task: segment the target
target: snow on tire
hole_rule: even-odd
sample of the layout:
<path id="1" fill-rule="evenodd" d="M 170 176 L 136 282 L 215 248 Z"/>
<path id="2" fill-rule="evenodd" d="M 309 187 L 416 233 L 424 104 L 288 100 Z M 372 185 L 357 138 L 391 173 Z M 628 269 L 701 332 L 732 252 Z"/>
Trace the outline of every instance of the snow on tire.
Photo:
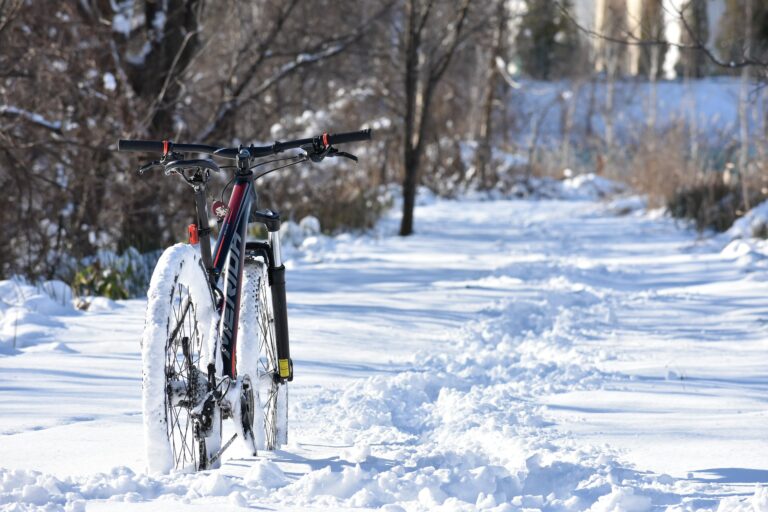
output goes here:
<path id="1" fill-rule="evenodd" d="M 237 370 L 239 375 L 249 375 L 254 385 L 256 407 L 254 413 L 254 433 L 256 449 L 272 450 L 287 443 L 287 403 L 288 397 L 287 384 L 277 382 L 278 363 L 271 296 L 266 266 L 261 260 L 250 260 L 245 267 L 240 313 Z"/>
<path id="2" fill-rule="evenodd" d="M 148 300 L 142 343 L 143 384 L 142 401 L 148 469 L 152 472 L 166 473 L 174 469 L 188 469 L 192 463 L 197 470 L 202 444 L 195 443 L 192 433 L 194 426 L 187 407 L 171 403 L 171 388 L 177 387 L 188 396 L 195 382 L 199 382 L 209 363 L 216 362 L 213 356 L 216 344 L 217 326 L 214 302 L 199 253 L 194 247 L 186 244 L 177 244 L 167 249 L 160 258 L 154 271 L 147 294 Z M 220 420 L 213 426 L 211 436 L 205 439 L 205 450 L 209 456 L 220 448 Z"/>

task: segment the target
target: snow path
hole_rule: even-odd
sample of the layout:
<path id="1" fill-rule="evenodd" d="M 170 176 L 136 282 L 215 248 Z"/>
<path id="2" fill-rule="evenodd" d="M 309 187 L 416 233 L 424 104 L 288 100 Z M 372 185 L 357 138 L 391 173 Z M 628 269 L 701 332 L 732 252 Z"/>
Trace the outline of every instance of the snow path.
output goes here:
<path id="1" fill-rule="evenodd" d="M 768 490 L 754 484 L 768 482 L 768 369 L 766 324 L 768 281 L 746 271 L 712 242 L 697 244 L 693 233 L 677 229 L 671 221 L 638 216 L 614 217 L 604 205 L 583 201 L 438 202 L 417 208 L 418 235 L 403 240 L 395 236 L 320 239 L 288 269 L 289 312 L 296 377 L 291 392 L 289 446 L 260 458 L 246 457 L 236 443 L 221 471 L 198 475 L 148 476 L 144 474 L 138 341 L 143 324 L 144 301 L 128 301 L 117 311 L 58 317 L 67 328 L 50 328 L 55 341 L 0 360 L 0 468 L 0 508 L 48 506 L 91 510 L 260 507 L 271 509 L 383 508 L 387 510 L 521 510 L 622 510 L 675 509 L 768 510 Z M 394 231 L 393 218 L 383 223 L 384 232 Z"/>

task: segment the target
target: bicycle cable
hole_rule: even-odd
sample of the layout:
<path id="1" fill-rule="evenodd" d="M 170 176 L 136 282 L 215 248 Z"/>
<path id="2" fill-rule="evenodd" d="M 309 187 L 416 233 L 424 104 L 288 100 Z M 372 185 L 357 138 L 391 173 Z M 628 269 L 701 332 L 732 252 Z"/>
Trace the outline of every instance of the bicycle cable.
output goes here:
<path id="1" fill-rule="evenodd" d="M 234 175 L 225 185 L 221 192 L 220 196 L 220 200 L 223 204 L 224 200 L 224 196 L 226 192 L 226 191 L 233 182 L 235 178 Z"/>
<path id="2" fill-rule="evenodd" d="M 262 162 L 261 162 L 250 167 L 251 170 L 264 165 L 272 163 L 302 158 L 305 155 L 292 155 L 294 156 L 284 157 L 278 158 Z"/>
<path id="3" fill-rule="evenodd" d="M 264 165 L 272 163 L 296 159 L 296 161 L 289 164 L 272 169 L 254 178 L 254 181 L 267 174 L 273 171 L 280 169 L 306 161 L 306 155 L 295 155 L 295 156 L 279 158 L 261 162 L 248 168 L 251 170 Z M 224 203 L 224 197 L 228 189 L 235 179 L 234 175 L 225 185 L 220 195 L 220 201 Z M 238 168 L 235 166 L 227 166 L 219 168 L 226 169 Z"/>
<path id="4" fill-rule="evenodd" d="M 283 161 L 292 159 L 296 159 L 296 161 L 280 166 L 270 169 L 254 177 L 254 181 L 255 181 L 275 171 L 291 166 L 308 161 L 308 155 L 298 155 L 289 158 L 277 159 L 263 163 L 272 163 L 276 161 Z"/>

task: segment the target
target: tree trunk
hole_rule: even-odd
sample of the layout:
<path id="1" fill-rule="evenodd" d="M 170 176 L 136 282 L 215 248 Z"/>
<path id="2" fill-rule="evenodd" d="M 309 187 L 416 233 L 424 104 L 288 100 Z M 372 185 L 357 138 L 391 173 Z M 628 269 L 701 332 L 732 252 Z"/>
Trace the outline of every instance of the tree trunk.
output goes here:
<path id="1" fill-rule="evenodd" d="M 476 167 L 480 180 L 480 188 L 484 190 L 490 188 L 488 169 L 491 158 L 491 142 L 493 133 L 493 106 L 498 80 L 498 74 L 496 68 L 496 60 L 501 57 L 505 34 L 506 20 L 505 0 L 497 0 L 497 23 L 493 46 L 489 55 L 486 74 L 486 88 L 478 138 L 478 145 L 476 157 Z"/>
<path id="2" fill-rule="evenodd" d="M 404 237 L 413 233 L 413 213 L 417 183 L 418 159 L 416 153 L 416 147 L 421 141 L 415 141 L 416 125 L 416 98 L 418 87 L 418 56 L 421 39 L 418 23 L 417 0 L 409 0 L 407 5 L 408 13 L 408 23 L 405 50 L 405 81 L 404 85 L 406 105 L 404 129 L 404 149 L 403 212 L 399 234 Z"/>
<path id="3" fill-rule="evenodd" d="M 406 7 L 408 15 L 405 49 L 405 72 L 404 83 L 406 106 L 404 120 L 404 151 L 403 214 L 399 234 L 404 237 L 413 233 L 413 213 L 424 141 L 430 113 L 431 104 L 435 91 L 455 52 L 460 40 L 459 36 L 468 12 L 470 0 L 464 0 L 449 31 L 445 33 L 439 46 L 447 47 L 443 54 L 433 55 L 426 59 L 428 63 L 421 85 L 420 103 L 418 113 L 416 100 L 419 93 L 419 53 L 422 41 L 422 34 L 434 2 L 428 1 L 423 12 L 419 13 L 419 0 L 408 0 Z"/>
<path id="4" fill-rule="evenodd" d="M 744 211 L 751 209 L 751 204 L 749 196 L 748 174 L 749 152 L 749 146 L 750 142 L 749 138 L 748 99 L 748 93 L 750 74 L 749 66 L 745 66 L 742 70 L 739 103 L 740 137 L 740 148 L 738 164 L 738 170 L 742 187 L 742 196 Z M 746 23 L 746 35 L 744 49 L 743 51 L 745 58 L 750 58 L 752 50 L 752 23 Z M 752 20 L 753 10 L 752 0 L 746 0 L 745 5 L 745 20 Z"/>

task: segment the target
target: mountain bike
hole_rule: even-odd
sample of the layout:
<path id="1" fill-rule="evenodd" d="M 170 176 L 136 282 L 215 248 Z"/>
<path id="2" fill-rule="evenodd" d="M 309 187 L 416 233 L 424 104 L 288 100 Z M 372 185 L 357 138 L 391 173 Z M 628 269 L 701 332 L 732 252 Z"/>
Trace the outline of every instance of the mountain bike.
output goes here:
<path id="1" fill-rule="evenodd" d="M 280 214 L 269 209 L 259 209 L 255 183 L 271 172 L 308 161 L 319 162 L 328 157 L 345 157 L 357 162 L 357 156 L 338 150 L 335 145 L 371 140 L 370 129 L 354 132 L 322 135 L 261 146 L 220 147 L 201 144 L 181 144 L 170 141 L 118 140 L 118 150 L 160 154 L 161 158 L 138 168 L 141 175 L 155 168 L 182 178 L 194 191 L 195 223 L 189 226 L 189 244 L 177 244 L 167 249 L 160 258 L 150 281 L 145 326 L 142 338 L 143 385 L 142 400 L 148 467 L 154 472 L 202 470 L 219 467 L 223 453 L 239 435 L 254 456 L 258 450 L 273 450 L 287 442 L 288 406 L 287 383 L 293 381 L 293 363 L 290 355 L 285 287 L 285 271 L 280 246 Z M 213 213 L 220 230 L 212 251 L 206 187 L 213 174 L 232 169 L 232 190 L 228 204 L 213 202 Z M 266 239 L 248 240 L 248 225 L 256 223 L 266 227 Z M 222 420 L 232 418 L 236 433 L 222 446 Z M 302 150 L 298 155 L 262 160 L 290 149 Z M 233 160 L 233 165 L 219 166 L 214 159 Z M 208 156 L 212 158 L 191 158 L 187 156 Z"/>

